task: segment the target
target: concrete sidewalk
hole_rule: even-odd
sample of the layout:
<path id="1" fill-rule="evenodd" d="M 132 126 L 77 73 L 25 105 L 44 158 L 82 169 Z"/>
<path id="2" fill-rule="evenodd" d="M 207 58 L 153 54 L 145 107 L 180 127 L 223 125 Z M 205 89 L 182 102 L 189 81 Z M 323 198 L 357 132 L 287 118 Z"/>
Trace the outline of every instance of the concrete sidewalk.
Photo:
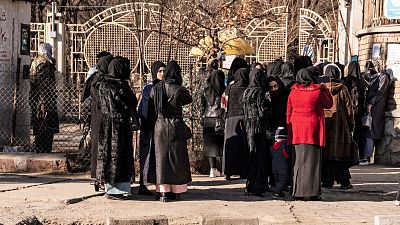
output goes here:
<path id="1" fill-rule="evenodd" d="M 280 201 L 272 199 L 272 193 L 267 193 L 264 198 L 254 197 L 248 197 L 244 195 L 245 180 L 226 181 L 222 178 L 211 179 L 206 176 L 193 175 L 193 181 L 190 185 L 189 192 L 182 196 L 183 200 L 178 202 L 163 203 L 155 201 L 153 197 L 144 197 L 135 195 L 135 200 L 123 201 L 115 201 L 106 199 L 101 193 L 95 193 L 87 174 L 69 176 L 53 174 L 18 174 L 4 173 L 0 174 L 0 224 L 15 224 L 30 216 L 34 216 L 43 224 L 107 224 L 142 224 L 278 224 L 374 224 L 375 215 L 384 215 L 389 216 L 400 215 L 400 207 L 396 207 L 393 203 L 398 186 L 400 168 L 390 168 L 382 166 L 371 165 L 364 167 L 356 167 L 351 170 L 354 188 L 349 190 L 342 190 L 337 187 L 329 190 L 323 189 L 323 202 Z M 137 191 L 135 183 L 132 188 Z M 154 185 L 149 188 L 154 190 Z"/>

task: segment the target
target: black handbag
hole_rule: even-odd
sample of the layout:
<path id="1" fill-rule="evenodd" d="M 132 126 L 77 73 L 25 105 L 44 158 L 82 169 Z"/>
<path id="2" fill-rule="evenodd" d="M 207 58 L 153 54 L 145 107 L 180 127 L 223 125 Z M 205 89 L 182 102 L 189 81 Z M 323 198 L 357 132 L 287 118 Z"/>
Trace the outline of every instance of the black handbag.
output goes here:
<path id="1" fill-rule="evenodd" d="M 359 147 L 357 143 L 353 140 L 353 139 L 352 137 L 351 148 L 351 166 L 354 166 L 359 165 L 359 159 L 360 161 L 359 154 Z"/>

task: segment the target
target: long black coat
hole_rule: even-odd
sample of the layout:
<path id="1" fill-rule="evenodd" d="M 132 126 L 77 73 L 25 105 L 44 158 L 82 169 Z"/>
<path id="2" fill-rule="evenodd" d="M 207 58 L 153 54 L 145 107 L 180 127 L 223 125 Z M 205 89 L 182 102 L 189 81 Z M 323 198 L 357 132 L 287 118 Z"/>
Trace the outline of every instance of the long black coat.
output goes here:
<path id="1" fill-rule="evenodd" d="M 179 85 L 166 83 L 165 86 L 165 90 L 166 98 L 168 101 L 164 107 L 163 113 L 159 113 L 156 122 L 154 132 L 154 138 L 156 162 L 156 168 L 157 184 L 173 184 L 175 185 L 186 184 L 191 181 L 191 177 L 188 153 L 187 145 L 187 141 L 190 137 L 189 131 L 183 120 L 182 106 L 192 103 L 192 97 L 187 89 Z M 153 88 L 150 95 L 150 101 L 153 102 L 154 96 L 154 88 Z M 161 83 L 156 85 L 162 85 Z"/>
<path id="2" fill-rule="evenodd" d="M 384 73 L 380 73 L 379 75 L 375 76 L 371 79 L 369 79 L 369 84 L 367 94 L 367 104 L 365 105 L 371 104 L 372 106 L 371 114 L 372 118 L 372 124 L 371 129 L 368 136 L 373 139 L 380 139 L 384 138 L 385 114 L 385 107 L 390 80 L 388 75 Z"/>
<path id="3" fill-rule="evenodd" d="M 113 184 L 124 182 L 129 182 L 134 173 L 133 157 L 132 136 L 130 129 L 130 119 L 137 105 L 137 101 L 136 97 L 130 88 L 127 82 L 122 80 L 106 77 L 101 83 L 99 87 L 99 96 L 101 105 L 102 121 L 101 119 L 99 138 L 99 148 L 97 164 L 97 171 L 96 175 L 98 180 L 103 180 L 108 183 Z"/>
<path id="4" fill-rule="evenodd" d="M 59 123 L 57 105 L 57 97 L 55 72 L 56 70 L 53 59 L 50 59 L 40 54 L 32 63 L 30 71 L 30 81 L 29 104 L 31 111 L 31 125 L 35 136 L 34 149 L 39 152 L 51 152 L 54 134 L 59 132 Z M 44 117 L 40 118 L 39 114 L 40 114 L 39 109 L 41 105 L 45 112 L 46 112 Z"/>

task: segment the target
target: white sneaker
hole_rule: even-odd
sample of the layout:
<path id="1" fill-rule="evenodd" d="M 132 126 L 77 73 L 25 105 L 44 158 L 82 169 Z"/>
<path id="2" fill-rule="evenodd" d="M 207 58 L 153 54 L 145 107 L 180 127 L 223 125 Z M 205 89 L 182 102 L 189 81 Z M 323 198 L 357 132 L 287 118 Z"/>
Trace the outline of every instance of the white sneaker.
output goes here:
<path id="1" fill-rule="evenodd" d="M 210 173 L 209 177 L 212 178 L 218 177 L 222 175 L 221 174 L 216 168 L 212 168 L 210 169 Z"/>
<path id="2" fill-rule="evenodd" d="M 369 164 L 368 160 L 361 160 L 359 163 L 360 166 L 367 166 Z"/>

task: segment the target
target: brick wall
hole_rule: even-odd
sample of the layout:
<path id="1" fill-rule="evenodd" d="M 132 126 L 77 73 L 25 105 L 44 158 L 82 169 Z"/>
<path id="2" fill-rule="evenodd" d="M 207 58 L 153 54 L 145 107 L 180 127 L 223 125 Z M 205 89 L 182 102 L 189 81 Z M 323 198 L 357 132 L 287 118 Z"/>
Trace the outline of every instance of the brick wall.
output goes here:
<path id="1" fill-rule="evenodd" d="M 379 33 L 377 34 L 373 34 L 362 36 L 359 41 L 359 58 L 360 64 L 363 70 L 363 66 L 367 60 L 371 59 L 372 51 L 372 47 L 374 43 L 381 44 L 380 49 L 380 58 L 379 60 L 384 66 L 386 63 L 387 56 L 386 58 L 387 50 L 387 44 L 389 44 L 393 43 L 398 44 L 400 41 L 400 33 Z"/>

